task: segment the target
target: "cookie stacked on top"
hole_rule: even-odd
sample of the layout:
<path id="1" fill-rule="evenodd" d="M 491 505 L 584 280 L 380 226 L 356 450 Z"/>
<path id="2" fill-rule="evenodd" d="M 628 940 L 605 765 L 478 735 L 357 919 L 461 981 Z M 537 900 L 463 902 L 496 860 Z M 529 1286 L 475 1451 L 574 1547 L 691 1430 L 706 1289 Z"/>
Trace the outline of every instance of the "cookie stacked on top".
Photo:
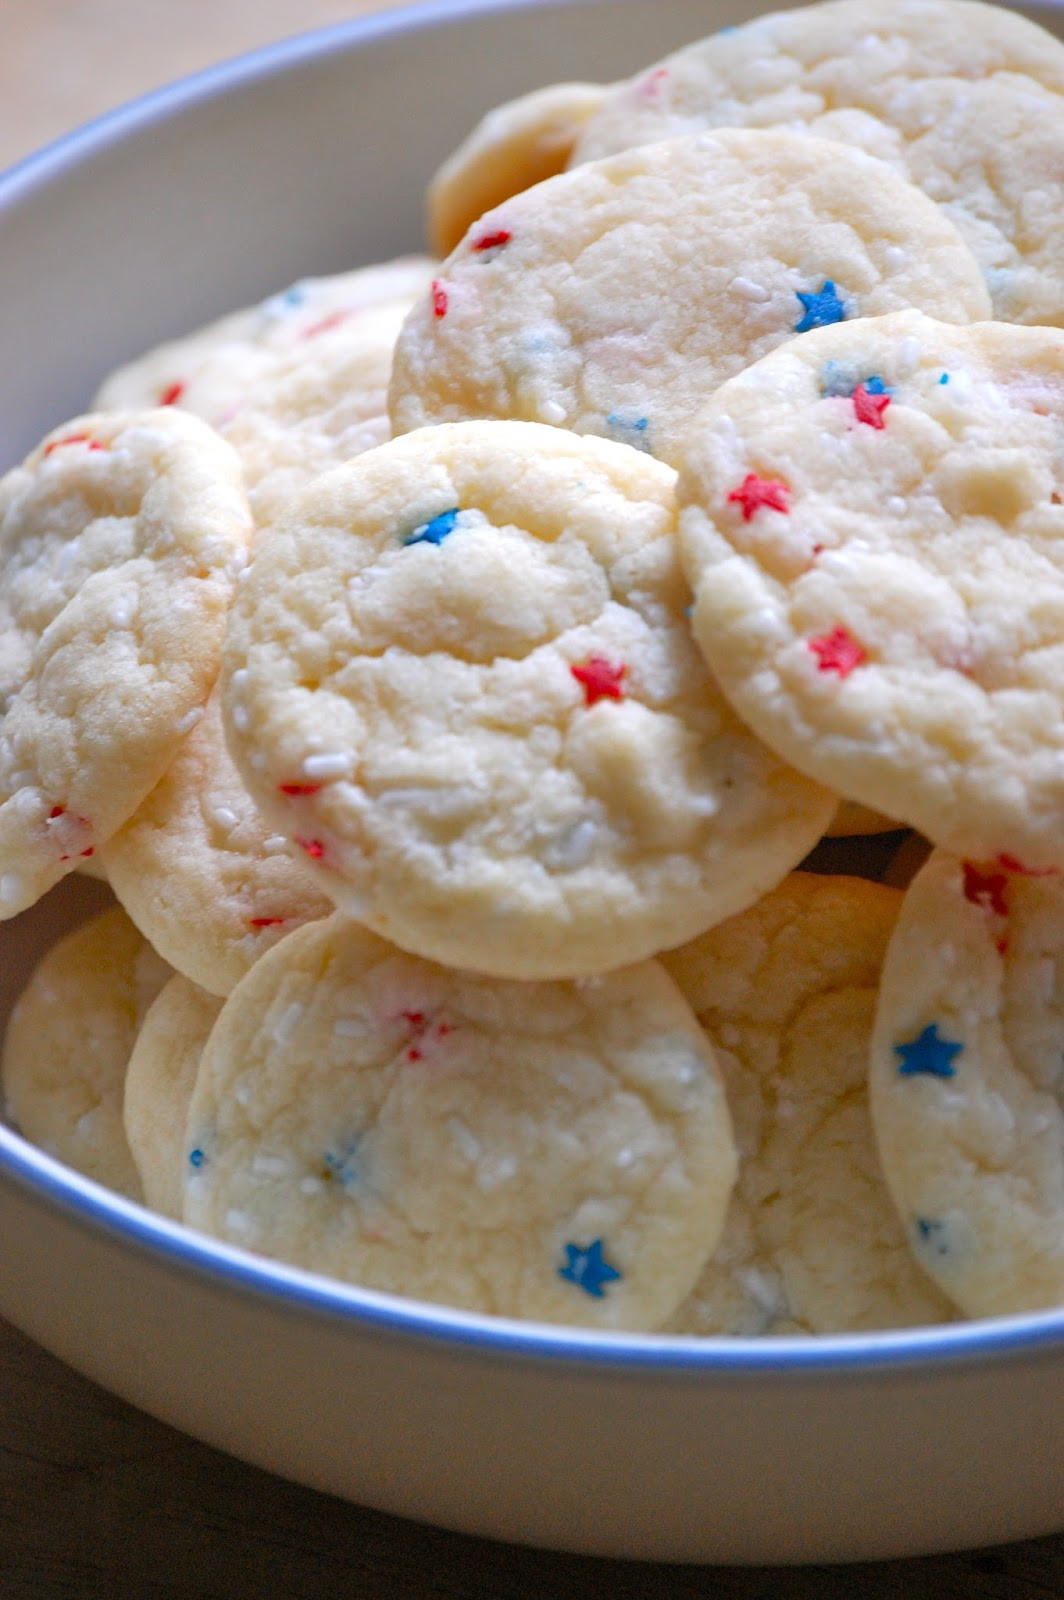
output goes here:
<path id="1" fill-rule="evenodd" d="M 0 485 L 0 600 L 12 613 L 0 902 L 13 915 L 94 849 L 122 905 L 50 951 L 10 1020 L 2 1072 L 16 1125 L 81 1170 L 229 1242 L 369 1287 L 505 1316 L 692 1335 L 864 1331 L 1058 1304 L 1064 1300 L 1064 1034 L 1053 992 L 1064 936 L 1064 489 L 1064 47 L 1027 21 L 970 0 L 834 0 L 718 34 L 612 88 L 564 84 L 493 112 L 439 173 L 429 208 L 442 263 L 413 260 L 301 285 L 135 363 Z M 858 876 L 870 850 L 836 839 L 795 870 L 833 829 L 916 827 L 934 849 L 906 892 Z"/>

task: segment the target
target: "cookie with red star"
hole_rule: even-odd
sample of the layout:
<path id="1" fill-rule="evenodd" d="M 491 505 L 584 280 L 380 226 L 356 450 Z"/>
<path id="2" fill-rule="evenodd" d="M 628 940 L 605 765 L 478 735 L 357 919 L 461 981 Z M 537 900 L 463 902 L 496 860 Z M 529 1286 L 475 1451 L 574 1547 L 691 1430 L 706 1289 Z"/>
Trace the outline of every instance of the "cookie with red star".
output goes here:
<path id="1" fill-rule="evenodd" d="M 569 977 L 605 971 L 680 942 L 757 898 L 810 850 L 831 817 L 833 797 L 776 760 L 726 707 L 691 637 L 674 536 L 674 472 L 634 447 L 527 423 L 481 421 L 425 429 L 382 445 L 313 482 L 262 540 L 231 615 L 222 686 L 227 741 L 240 773 L 270 827 L 287 837 L 325 894 L 380 935 L 419 955 L 503 977 Z"/>
<path id="2" fill-rule="evenodd" d="M 766 15 L 693 43 L 609 90 L 582 130 L 570 161 L 573 166 L 701 128 L 737 127 L 802 129 L 878 156 L 946 210 L 984 270 L 997 318 L 1031 325 L 1064 324 L 1064 47 L 1059 39 L 1008 8 L 962 0 L 832 0 Z M 837 319 L 831 297 L 821 294 L 807 305 L 808 328 Z"/>
<path id="3" fill-rule="evenodd" d="M 428 232 L 433 247 L 441 256 L 449 254 L 480 216 L 517 193 L 564 170 L 583 124 L 603 104 L 607 87 L 578 81 L 548 85 L 488 111 L 438 170 L 427 189 Z"/>
<path id="4" fill-rule="evenodd" d="M 395 432 L 474 416 L 535 421 L 625 442 L 675 466 L 693 413 L 718 385 L 781 343 L 824 327 L 912 307 L 960 324 L 990 316 L 990 301 L 980 268 L 945 211 L 883 163 L 839 143 L 781 130 L 719 129 L 642 147 L 557 175 L 496 206 L 472 225 L 410 312 L 396 348 L 388 405 Z M 734 485 L 747 515 L 782 498 L 770 475 Z M 890 396 L 871 390 L 856 398 L 870 431 L 877 431 Z"/>
<path id="5" fill-rule="evenodd" d="M 246 565 L 251 519 L 237 455 L 204 421 L 171 407 L 152 411 L 85 415 L 57 429 L 0 483 L 0 920 L 23 910 L 110 839 L 153 789 L 199 719 L 218 673 L 222 634 L 236 579 Z"/>
<path id="6" fill-rule="evenodd" d="M 589 982 L 503 983 L 410 957 L 340 914 L 298 930 L 263 957 L 225 1002 L 203 1050 L 189 1110 L 184 1155 L 184 1220 L 237 1245 L 367 1287 L 485 1313 L 609 1329 L 653 1329 L 676 1309 L 717 1242 L 736 1171 L 731 1120 L 711 1048 L 679 991 L 656 962 L 639 963 Z"/>
<path id="7" fill-rule="evenodd" d="M 1031 868 L 1064 869 L 1064 511 L 1059 440 L 1064 419 L 1064 333 L 992 322 L 960 328 L 910 312 L 812 330 L 773 353 L 721 388 L 693 423 L 678 482 L 680 555 L 696 596 L 691 622 L 710 666 L 737 711 L 783 758 L 851 800 L 916 828 L 932 842 L 974 861 L 1013 860 Z M 780 486 L 771 499 L 763 492 L 749 517 L 742 496 L 751 479 Z"/>
<path id="8" fill-rule="evenodd" d="M 937 849 L 909 886 L 884 966 L 871 1053 L 871 1105 L 883 1167 L 915 1259 L 960 1308 L 972 1316 L 988 1316 L 1064 1305 L 1064 1014 L 1057 977 L 1064 963 L 1064 876 L 1017 870 L 1019 863 L 967 860 Z"/>

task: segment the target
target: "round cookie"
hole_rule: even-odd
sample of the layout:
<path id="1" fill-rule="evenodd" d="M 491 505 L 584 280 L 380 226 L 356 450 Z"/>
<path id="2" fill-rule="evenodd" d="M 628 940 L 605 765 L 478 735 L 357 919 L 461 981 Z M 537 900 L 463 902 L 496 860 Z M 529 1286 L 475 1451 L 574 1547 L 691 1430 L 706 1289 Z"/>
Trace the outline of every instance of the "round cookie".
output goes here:
<path id="1" fill-rule="evenodd" d="M 146 1205 L 178 1221 L 182 1220 L 185 1161 L 185 1127 L 203 1048 L 223 1005 L 222 999 L 207 992 L 178 973 L 165 984 L 144 1016 L 125 1074 L 122 1114 L 129 1151 L 138 1171 Z"/>
<path id="2" fill-rule="evenodd" d="M 408 317 L 395 352 L 389 404 L 395 432 L 466 417 L 520 418 L 617 439 L 676 465 L 692 416 L 718 385 L 775 347 L 814 326 L 914 307 L 959 323 L 990 316 L 990 303 L 978 265 L 941 209 L 887 167 L 838 143 L 777 131 L 719 130 L 633 150 L 555 177 L 507 201 L 473 229 Z"/>
<path id="3" fill-rule="evenodd" d="M 228 999 L 205 1047 L 189 1114 L 184 1220 L 245 1247 L 372 1288 L 498 1315 L 608 1328 L 654 1328 L 686 1295 L 717 1238 L 735 1173 L 730 1121 L 719 1075 L 697 1022 L 660 966 L 649 962 L 580 984 L 504 984 L 409 958 L 340 915 L 297 931 L 263 958 Z"/>
<path id="4" fill-rule="evenodd" d="M 183 738 L 198 719 L 218 671 L 221 639 L 235 579 L 245 563 L 250 519 L 236 455 L 202 420 L 170 410 L 80 417 L 57 430 L 0 484 L 0 919 L 23 910 L 116 831 L 161 777 Z"/>
<path id="5" fill-rule="evenodd" d="M 947 211 L 986 272 L 996 318 L 1035 324 L 1064 321 L 1064 99 L 1064 47 L 1058 39 L 1011 11 L 963 0 L 838 0 L 761 17 L 693 44 L 609 91 L 601 108 L 586 124 L 571 160 L 578 163 L 706 127 L 787 127 L 838 139 L 889 161 Z"/>
<path id="6" fill-rule="evenodd" d="M 569 81 L 541 88 L 489 111 L 434 175 L 427 192 L 428 233 L 433 250 L 442 257 L 450 253 L 480 215 L 517 193 L 564 170 L 584 123 L 601 106 L 608 90 L 602 85 Z"/>
<path id="7" fill-rule="evenodd" d="M 931 840 L 974 859 L 1012 858 L 1029 867 L 1064 866 L 1064 509 L 1059 502 L 1061 420 L 1064 415 L 1064 335 L 991 322 L 962 329 L 907 313 L 819 332 L 779 350 L 720 390 L 694 425 L 679 482 L 681 555 L 696 592 L 692 626 L 718 680 L 742 717 L 784 758 L 846 796 L 918 828 Z"/>
<path id="8" fill-rule="evenodd" d="M 302 922 L 329 914 L 333 908 L 284 837 L 265 822 L 238 775 L 224 744 L 218 698 L 212 694 L 202 719 L 187 737 L 166 773 L 132 817 L 100 851 L 111 888 L 137 926 L 175 970 L 215 996 L 226 996 L 263 951 Z"/>
<path id="9" fill-rule="evenodd" d="M 122 1126 L 122 1098 L 126 1069 L 141 1020 L 171 971 L 118 908 L 98 915 L 56 943 L 38 964 L 7 1022 L 0 1075 L 10 1118 L 27 1139 L 87 1176 L 134 1199 L 142 1198 L 139 1179 Z"/>
<path id="10" fill-rule="evenodd" d="M 754 907 L 662 959 L 709 1034 L 725 1080 L 740 1156 L 739 1174 L 720 1242 L 687 1300 L 670 1319 L 666 1331 L 684 1334 L 768 1334 L 867 1331 L 952 1320 L 953 1310 L 913 1261 L 878 1164 L 867 1095 L 867 1064 L 879 973 L 902 896 L 862 879 L 795 873 Z"/>
<path id="11" fill-rule="evenodd" d="M 253 517 L 259 530 L 280 519 L 294 494 L 317 475 L 387 440 L 392 435 L 387 410 L 387 392 L 396 338 L 415 297 L 411 296 L 322 331 L 311 343 L 277 352 L 270 367 L 260 372 L 255 384 L 220 430 L 240 456 Z"/>
<path id="12" fill-rule="evenodd" d="M 163 344 L 111 374 L 101 386 L 92 405 L 103 412 L 172 404 L 201 416 L 216 426 L 222 426 L 249 397 L 255 395 L 259 381 L 272 379 L 280 356 L 312 351 L 315 339 L 341 325 L 355 326 L 362 317 L 409 304 L 430 282 L 434 268 L 426 257 L 411 256 L 329 277 L 301 280 L 256 305 L 228 315 L 202 329 Z"/>
<path id="13" fill-rule="evenodd" d="M 883 1166 L 916 1258 L 968 1315 L 986 1317 L 1064 1304 L 1064 1024 L 1059 975 L 1064 968 L 1064 884 L 1058 876 L 1027 876 L 937 850 L 911 883 L 884 967 L 871 1059 L 872 1108 Z"/>
<path id="14" fill-rule="evenodd" d="M 831 816 L 834 798 L 774 761 L 726 708 L 690 637 L 674 539 L 673 472 L 629 447 L 530 424 L 479 422 L 423 430 L 367 453 L 312 484 L 285 521 L 264 537 L 231 614 L 222 687 L 227 739 L 238 768 L 268 820 L 296 842 L 333 901 L 385 937 L 419 955 L 503 977 L 571 977 L 619 966 L 674 944 L 756 899 L 806 854 Z"/>

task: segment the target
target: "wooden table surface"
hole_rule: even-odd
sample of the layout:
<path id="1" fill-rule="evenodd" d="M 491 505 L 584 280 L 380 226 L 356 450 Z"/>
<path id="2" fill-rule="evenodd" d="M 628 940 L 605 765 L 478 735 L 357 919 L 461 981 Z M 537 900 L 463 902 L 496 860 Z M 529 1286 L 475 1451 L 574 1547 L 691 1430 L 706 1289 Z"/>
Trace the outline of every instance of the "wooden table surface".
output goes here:
<path id="1" fill-rule="evenodd" d="M 109 1396 L 0 1323 L 0 1600 L 185 1600 L 318 1600 L 332 1594 L 378 1600 L 688 1600 L 706 1596 L 752 1600 L 1041 1600 L 1064 1596 L 1064 1536 L 975 1554 L 839 1569 L 727 1569 L 650 1566 L 565 1556 L 499 1545 L 410 1524 L 291 1485 L 193 1442 Z M 0 0 L 0 167 L 99 111 L 170 78 L 286 34 L 394 4 L 397 0 Z"/>

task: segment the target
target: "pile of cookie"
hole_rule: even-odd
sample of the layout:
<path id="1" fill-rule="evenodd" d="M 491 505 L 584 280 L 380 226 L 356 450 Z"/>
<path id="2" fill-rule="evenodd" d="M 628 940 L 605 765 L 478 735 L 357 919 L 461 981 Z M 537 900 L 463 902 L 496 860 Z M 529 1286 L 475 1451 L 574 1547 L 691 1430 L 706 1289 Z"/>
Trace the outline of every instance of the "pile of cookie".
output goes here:
<path id="1" fill-rule="evenodd" d="M 556 85 L 491 113 L 442 168 L 429 193 L 432 259 L 414 258 L 298 285 L 125 367 L 0 483 L 0 606 L 5 614 L 0 742 L 0 915 L 15 916 L 72 870 L 102 871 L 120 903 L 52 947 L 8 1020 L 2 1074 L 11 1119 L 27 1136 L 92 1177 L 229 1243 L 374 1289 L 518 1319 L 684 1334 L 791 1334 L 887 1329 L 1064 1303 L 1064 45 L 1016 14 L 969 0 L 829 0 L 719 32 L 616 86 Z M 911 828 L 883 883 L 844 869 L 870 853 L 834 835 Z"/>

